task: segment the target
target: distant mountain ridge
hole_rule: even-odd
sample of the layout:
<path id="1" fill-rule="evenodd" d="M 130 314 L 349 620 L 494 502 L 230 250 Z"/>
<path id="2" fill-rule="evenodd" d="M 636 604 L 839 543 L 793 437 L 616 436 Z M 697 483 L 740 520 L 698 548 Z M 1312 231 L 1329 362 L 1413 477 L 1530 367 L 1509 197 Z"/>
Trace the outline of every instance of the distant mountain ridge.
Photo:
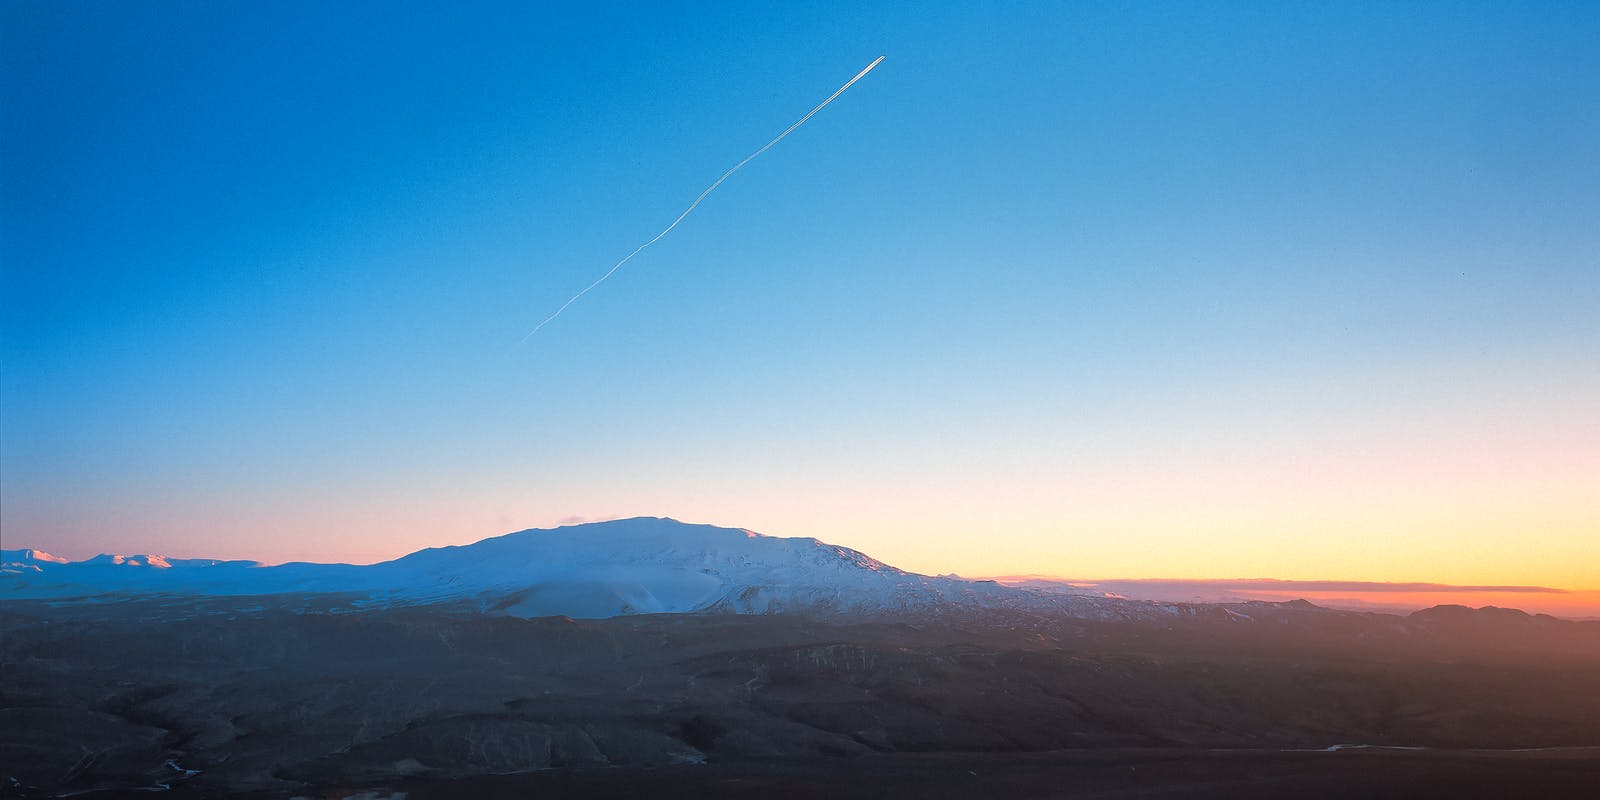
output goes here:
<path id="1" fill-rule="evenodd" d="M 636 613 L 830 611 L 898 611 L 946 606 L 991 607 L 1034 603 L 1041 599 L 1032 592 L 998 586 L 993 582 L 918 575 L 895 568 L 853 549 L 806 538 L 772 537 L 741 529 L 683 523 L 669 518 L 644 517 L 547 529 L 531 529 L 461 545 L 425 549 L 391 561 L 366 566 L 302 563 L 265 566 L 259 562 L 172 558 L 158 555 L 101 555 L 76 563 L 28 549 L 0 552 L 0 598 L 55 598 L 127 595 L 238 596 L 323 593 L 364 595 L 364 603 L 393 605 L 465 602 L 491 612 L 524 617 L 559 615 L 592 619 Z"/>
<path id="2" fill-rule="evenodd" d="M 251 598 L 280 598 L 274 605 L 296 607 L 281 598 L 329 598 L 330 607 L 373 608 L 448 604 L 484 613 L 527 618 L 554 616 L 595 619 L 634 614 L 684 613 L 893 615 L 921 619 L 1002 612 L 1169 625 L 1183 619 L 1242 625 L 1266 620 L 1305 626 L 1351 625 L 1452 632 L 1519 631 L 1567 626 L 1564 620 L 1507 609 L 1440 606 L 1402 617 L 1323 608 L 1304 601 L 1193 602 L 1127 599 L 1061 584 L 1020 586 L 948 575 L 928 576 L 901 570 L 855 550 L 806 537 L 772 537 L 744 529 L 685 523 L 668 518 L 643 517 L 502 534 L 467 545 L 428 548 L 373 566 L 295 562 L 268 567 L 256 561 L 103 554 L 76 563 L 33 549 L 0 550 L 0 599 L 105 602 L 134 598 L 236 598 L 238 609 L 263 607 Z"/>

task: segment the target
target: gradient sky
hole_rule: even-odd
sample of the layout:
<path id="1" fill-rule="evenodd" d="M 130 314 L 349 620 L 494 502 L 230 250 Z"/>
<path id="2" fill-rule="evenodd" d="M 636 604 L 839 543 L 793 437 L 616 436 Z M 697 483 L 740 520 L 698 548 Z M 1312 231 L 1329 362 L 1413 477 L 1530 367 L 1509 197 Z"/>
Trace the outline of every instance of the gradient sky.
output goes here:
<path id="1" fill-rule="evenodd" d="M 914 571 L 1114 577 L 1342 579 L 1600 588 L 1600 4 L 1442 3 L 570 4 L 0 3 L 0 529 L 5 543 L 81 558 L 101 551 L 363 562 L 570 520 L 654 514 L 837 542 Z M 529 328 L 668 222 L 709 183 L 882 53 L 884 64 L 795 134 L 739 172 L 676 230 L 528 342 Z"/>

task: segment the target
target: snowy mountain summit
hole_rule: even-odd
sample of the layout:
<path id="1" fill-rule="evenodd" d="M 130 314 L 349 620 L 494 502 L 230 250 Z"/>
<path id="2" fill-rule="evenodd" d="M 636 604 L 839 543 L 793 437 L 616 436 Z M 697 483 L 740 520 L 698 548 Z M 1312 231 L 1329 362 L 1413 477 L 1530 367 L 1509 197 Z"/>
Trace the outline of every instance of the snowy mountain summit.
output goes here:
<path id="1" fill-rule="evenodd" d="M 265 567 L 257 562 L 105 555 L 71 563 L 32 551 L 5 551 L 0 559 L 0 598 L 114 597 L 132 595 L 203 596 L 351 594 L 359 604 L 397 605 L 467 603 L 487 612 L 526 617 L 557 615 L 592 618 L 641 613 L 887 612 L 936 609 L 951 605 L 988 607 L 1026 603 L 1034 595 L 988 582 L 918 575 L 897 569 L 854 550 L 808 538 L 771 537 L 746 530 L 683 523 L 667 518 L 645 517 L 505 534 L 468 545 L 425 549 L 392 561 L 366 566 L 296 563 Z"/>

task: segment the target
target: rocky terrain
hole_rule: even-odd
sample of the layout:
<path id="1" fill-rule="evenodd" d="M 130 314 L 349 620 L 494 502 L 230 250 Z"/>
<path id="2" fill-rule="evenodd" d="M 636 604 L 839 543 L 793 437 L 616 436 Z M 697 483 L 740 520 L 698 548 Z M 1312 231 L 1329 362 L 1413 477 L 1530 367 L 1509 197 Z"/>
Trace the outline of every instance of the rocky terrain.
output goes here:
<path id="1" fill-rule="evenodd" d="M 1319 750 L 1340 744 L 1463 749 L 1572 748 L 1600 744 L 1600 637 L 1591 626 L 1447 609 L 1403 618 L 1331 612 L 1293 603 L 1191 608 L 1161 624 L 1018 614 L 939 622 L 715 614 L 640 615 L 598 620 L 489 616 L 471 609 L 440 607 L 358 610 L 327 596 L 243 611 L 230 601 L 145 599 L 93 604 L 7 601 L 0 652 L 0 752 L 10 792 L 37 797 L 84 790 L 162 786 L 200 795 L 253 791 L 285 797 L 316 787 L 366 787 L 556 769 L 808 764 L 822 776 L 864 757 L 900 754 L 980 754 Z M 1471 620 L 1522 635 L 1463 635 Z"/>

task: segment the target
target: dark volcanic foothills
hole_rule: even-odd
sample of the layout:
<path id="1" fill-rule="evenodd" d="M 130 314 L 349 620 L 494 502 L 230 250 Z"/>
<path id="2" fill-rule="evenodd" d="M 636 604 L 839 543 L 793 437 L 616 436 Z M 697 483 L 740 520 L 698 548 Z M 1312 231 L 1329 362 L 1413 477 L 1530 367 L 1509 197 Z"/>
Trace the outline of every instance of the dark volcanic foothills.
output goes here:
<path id="1" fill-rule="evenodd" d="M 645 786 L 692 794 L 813 796 L 920 786 L 934 796 L 1066 796 L 1121 787 L 1205 793 L 1248 779 L 1283 790 L 1301 781 L 1360 789 L 1362 775 L 1391 777 L 1402 786 L 1455 786 L 1461 791 L 1539 779 L 1550 793 L 1600 778 L 1600 753 L 1578 749 L 1515 753 L 1477 752 L 1594 746 L 1600 738 L 1600 626 L 1449 608 L 1399 617 L 1327 611 L 1299 603 L 1185 607 L 1163 624 L 997 613 L 925 624 L 903 619 L 827 619 L 797 615 L 673 614 L 590 620 L 497 617 L 448 606 L 349 611 L 332 596 L 319 608 L 261 606 L 244 612 L 230 599 L 148 599 L 96 604 L 9 601 L 4 604 L 0 742 L 9 795 L 50 796 L 74 791 L 170 787 L 175 796 L 338 794 L 374 787 L 402 788 L 415 796 L 516 795 L 542 786 L 568 795 L 613 796 Z M 1431 749 L 1311 752 L 1340 743 Z"/>

